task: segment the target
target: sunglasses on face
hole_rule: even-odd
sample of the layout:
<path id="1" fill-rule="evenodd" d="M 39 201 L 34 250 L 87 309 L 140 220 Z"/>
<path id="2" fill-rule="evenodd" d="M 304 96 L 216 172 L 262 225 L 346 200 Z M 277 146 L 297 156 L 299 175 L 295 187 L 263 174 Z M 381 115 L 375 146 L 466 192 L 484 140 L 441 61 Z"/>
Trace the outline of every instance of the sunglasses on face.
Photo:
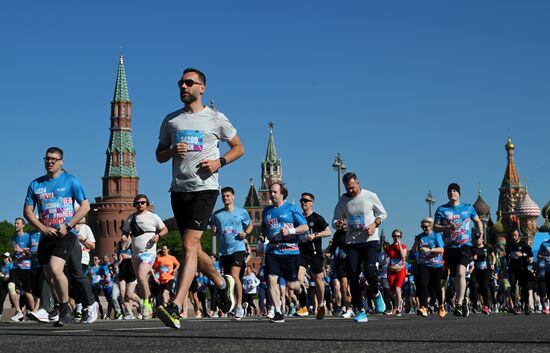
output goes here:
<path id="1" fill-rule="evenodd" d="M 427 229 L 431 227 L 428 225 L 421 225 L 422 230 L 423 229 Z"/>
<path id="2" fill-rule="evenodd" d="M 133 206 L 143 205 L 147 204 L 147 201 L 135 201 L 134 203 L 133 201 Z"/>
<path id="3" fill-rule="evenodd" d="M 303 198 L 301 199 L 300 200 L 301 203 L 305 203 L 312 202 L 312 200 L 307 199 Z"/>
<path id="4" fill-rule="evenodd" d="M 63 159 L 52 157 L 44 157 L 43 160 L 48 163 L 50 162 L 55 163 Z"/>
<path id="5" fill-rule="evenodd" d="M 178 87 L 180 87 L 184 85 L 188 87 L 191 87 L 196 84 L 202 85 L 202 83 L 195 81 L 191 79 L 182 79 L 178 81 Z"/>

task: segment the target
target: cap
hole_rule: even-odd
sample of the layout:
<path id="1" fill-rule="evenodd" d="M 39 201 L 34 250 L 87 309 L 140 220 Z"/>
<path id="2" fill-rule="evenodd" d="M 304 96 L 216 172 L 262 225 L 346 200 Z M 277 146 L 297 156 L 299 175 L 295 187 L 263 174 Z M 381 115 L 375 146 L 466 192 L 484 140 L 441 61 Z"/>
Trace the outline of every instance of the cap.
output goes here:
<path id="1" fill-rule="evenodd" d="M 5 252 L 5 254 L 4 252 L 2 256 L 5 257 L 10 257 L 10 253 L 9 252 Z"/>
<path id="2" fill-rule="evenodd" d="M 455 183 L 450 183 L 448 187 L 447 192 L 448 194 L 451 190 L 455 190 L 460 194 L 461 192 L 459 184 Z"/>

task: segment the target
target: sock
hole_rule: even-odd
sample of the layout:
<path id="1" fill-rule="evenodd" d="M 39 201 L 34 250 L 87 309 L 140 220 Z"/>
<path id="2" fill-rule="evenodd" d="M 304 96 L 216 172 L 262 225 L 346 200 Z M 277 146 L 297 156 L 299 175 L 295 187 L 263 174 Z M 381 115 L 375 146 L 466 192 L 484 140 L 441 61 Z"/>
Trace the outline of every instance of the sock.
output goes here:
<path id="1" fill-rule="evenodd" d="M 300 287 L 301 291 L 298 294 L 298 296 L 300 307 L 306 307 L 307 305 L 307 292 L 303 286 Z"/>

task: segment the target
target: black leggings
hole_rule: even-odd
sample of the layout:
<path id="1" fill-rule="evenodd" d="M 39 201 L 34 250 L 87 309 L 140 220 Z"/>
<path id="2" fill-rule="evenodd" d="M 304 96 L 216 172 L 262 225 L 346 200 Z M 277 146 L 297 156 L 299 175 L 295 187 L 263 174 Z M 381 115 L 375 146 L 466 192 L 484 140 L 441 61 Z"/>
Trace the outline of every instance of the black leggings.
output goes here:
<path id="1" fill-rule="evenodd" d="M 421 265 L 417 265 L 417 279 L 416 284 L 417 288 L 417 292 L 420 302 L 421 307 L 428 307 L 428 295 L 430 291 L 434 293 L 439 305 L 443 305 L 441 285 L 441 279 L 443 272 L 443 267 L 429 267 Z"/>
<path id="2" fill-rule="evenodd" d="M 378 291 L 378 280 L 376 264 L 379 257 L 379 241 L 371 241 L 366 243 L 348 245 L 345 250 L 346 254 L 346 269 L 348 273 L 349 283 L 353 306 L 358 310 L 363 309 L 363 303 L 361 293 L 361 285 L 359 282 L 359 277 L 362 271 L 368 284 L 367 289 L 367 297 L 370 298 L 374 297 Z"/>
<path id="3" fill-rule="evenodd" d="M 482 295 L 483 301 L 485 306 L 491 306 L 491 298 L 490 293 L 489 282 L 491 278 L 491 270 L 474 270 L 474 274 L 477 284 L 477 292 Z M 473 303 L 476 304 L 478 303 Z"/>
<path id="4" fill-rule="evenodd" d="M 517 291 L 517 287 L 522 277 L 522 268 L 510 267 L 509 270 L 509 280 L 511 287 L 511 297 L 514 303 L 514 305 L 517 304 L 518 297 L 517 299 L 516 295 Z"/>

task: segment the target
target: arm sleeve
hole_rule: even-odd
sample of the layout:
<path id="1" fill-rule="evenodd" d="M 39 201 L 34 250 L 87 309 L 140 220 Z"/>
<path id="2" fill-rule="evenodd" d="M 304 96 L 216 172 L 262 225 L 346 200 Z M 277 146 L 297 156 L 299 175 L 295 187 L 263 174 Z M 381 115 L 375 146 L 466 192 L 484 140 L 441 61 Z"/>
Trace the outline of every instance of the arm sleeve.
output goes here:
<path id="1" fill-rule="evenodd" d="M 376 218 L 380 218 L 383 223 L 387 218 L 387 213 L 385 209 L 377 195 L 373 193 L 373 202 L 374 214 Z"/>

